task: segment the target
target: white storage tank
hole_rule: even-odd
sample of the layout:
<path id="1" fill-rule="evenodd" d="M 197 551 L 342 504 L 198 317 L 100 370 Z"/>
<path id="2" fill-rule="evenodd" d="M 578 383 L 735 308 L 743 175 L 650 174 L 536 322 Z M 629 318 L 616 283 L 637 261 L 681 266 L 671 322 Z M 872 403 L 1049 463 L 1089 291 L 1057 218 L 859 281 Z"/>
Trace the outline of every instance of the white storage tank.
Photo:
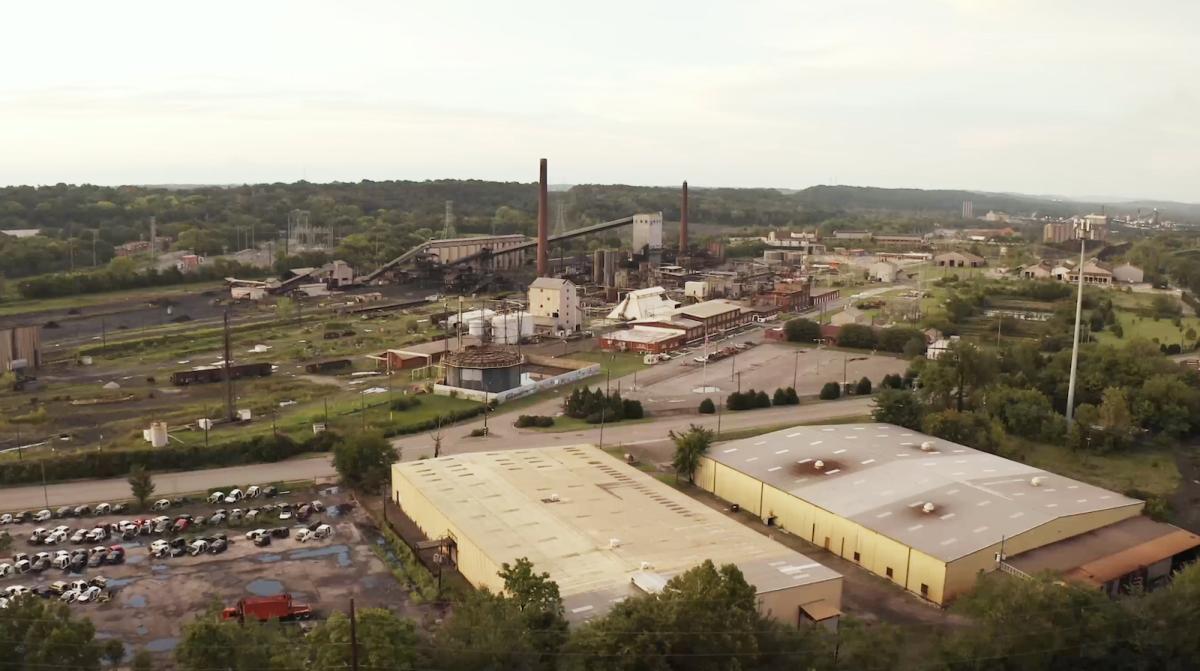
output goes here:
<path id="1" fill-rule="evenodd" d="M 532 315 L 526 312 L 513 312 L 495 316 L 491 321 L 492 341 L 499 344 L 516 344 L 523 338 L 531 337 L 534 332 L 534 327 Z"/>
<path id="2" fill-rule="evenodd" d="M 487 326 L 487 322 L 483 319 L 474 319 L 467 322 L 468 330 L 469 335 L 483 339 Z"/>
<path id="3" fill-rule="evenodd" d="M 165 447 L 168 443 L 168 431 L 166 422 L 152 422 L 146 433 L 146 436 L 152 447 L 159 448 Z"/>

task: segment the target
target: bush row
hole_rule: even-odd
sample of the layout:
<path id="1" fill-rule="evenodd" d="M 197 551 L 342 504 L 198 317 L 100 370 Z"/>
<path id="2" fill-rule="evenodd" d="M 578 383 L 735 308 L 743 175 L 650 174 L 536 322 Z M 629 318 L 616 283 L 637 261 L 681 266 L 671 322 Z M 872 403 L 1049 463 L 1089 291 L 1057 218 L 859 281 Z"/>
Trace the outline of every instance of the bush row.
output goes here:
<path id="1" fill-rule="evenodd" d="M 514 423 L 517 428 L 536 427 L 544 428 L 553 426 L 555 422 L 554 418 L 549 416 L 531 415 L 520 415 Z"/>
<path id="2" fill-rule="evenodd" d="M 0 484 L 9 485 L 42 482 L 43 472 L 47 482 L 89 478 L 110 478 L 125 476 L 134 465 L 140 465 L 151 471 L 175 471 L 256 463 L 275 462 L 305 453 L 330 451 L 338 438 L 333 432 L 323 432 L 299 443 L 284 434 L 264 436 L 209 446 L 171 446 L 154 449 L 95 451 L 78 452 L 45 458 L 28 459 L 0 464 Z"/>

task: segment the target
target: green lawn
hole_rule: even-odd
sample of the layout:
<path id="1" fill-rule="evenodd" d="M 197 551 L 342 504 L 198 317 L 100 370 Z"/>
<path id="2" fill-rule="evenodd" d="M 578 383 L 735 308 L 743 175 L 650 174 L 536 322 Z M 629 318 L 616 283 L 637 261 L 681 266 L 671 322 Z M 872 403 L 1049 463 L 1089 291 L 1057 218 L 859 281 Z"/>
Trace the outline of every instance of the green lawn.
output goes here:
<path id="1" fill-rule="evenodd" d="M 566 416 L 556 416 L 554 425 L 550 427 L 537 427 L 533 430 L 548 433 L 565 432 L 598 429 L 600 425 L 589 423 L 584 420 Z M 640 419 L 632 420 L 623 420 L 619 422 L 606 422 L 607 426 L 636 424 L 650 421 L 654 418 L 647 416 Z"/>
<path id="2" fill-rule="evenodd" d="M 595 352 L 580 352 L 567 355 L 566 358 L 599 363 L 601 367 L 600 376 L 604 376 L 607 372 L 614 379 L 628 375 L 648 367 L 643 361 L 642 354 L 630 353 L 593 351 Z"/>
<path id="3" fill-rule="evenodd" d="M 1185 335 L 1190 328 L 1200 333 L 1200 318 L 1192 317 L 1181 318 L 1181 327 L 1176 327 L 1170 318 L 1155 319 L 1117 308 L 1114 312 L 1123 329 L 1123 338 L 1117 338 L 1108 328 L 1094 335 L 1100 343 L 1114 344 L 1136 338 L 1155 340 L 1164 344 L 1179 343 L 1190 344 Z"/>
<path id="4" fill-rule="evenodd" d="M 1005 456 L 1017 457 L 1029 464 L 1045 470 L 1119 492 L 1137 490 L 1151 496 L 1169 497 L 1178 486 L 1181 478 L 1170 451 L 1141 450 L 1111 455 L 1098 455 L 1074 451 L 1062 446 L 1025 442 L 1018 443 L 1016 454 Z"/>

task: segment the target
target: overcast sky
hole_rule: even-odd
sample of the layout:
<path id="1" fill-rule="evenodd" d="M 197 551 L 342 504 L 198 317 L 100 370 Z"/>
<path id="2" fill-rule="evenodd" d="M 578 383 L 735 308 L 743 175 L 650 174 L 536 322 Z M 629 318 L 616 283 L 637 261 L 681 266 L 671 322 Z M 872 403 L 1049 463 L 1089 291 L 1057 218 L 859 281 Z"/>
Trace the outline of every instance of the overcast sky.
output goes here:
<path id="1" fill-rule="evenodd" d="M 674 184 L 685 178 L 697 186 L 766 186 L 798 188 L 821 183 L 1200 200 L 1197 161 L 1200 151 L 1200 54 L 1192 33 L 1200 22 L 1200 3 L 1025 0 L 734 1 L 472 2 L 341 1 L 47 2 L 6 4 L 0 68 L 0 183 L 236 183 L 261 181 L 462 178 L 534 181 L 539 157 L 549 157 L 552 183 Z"/>

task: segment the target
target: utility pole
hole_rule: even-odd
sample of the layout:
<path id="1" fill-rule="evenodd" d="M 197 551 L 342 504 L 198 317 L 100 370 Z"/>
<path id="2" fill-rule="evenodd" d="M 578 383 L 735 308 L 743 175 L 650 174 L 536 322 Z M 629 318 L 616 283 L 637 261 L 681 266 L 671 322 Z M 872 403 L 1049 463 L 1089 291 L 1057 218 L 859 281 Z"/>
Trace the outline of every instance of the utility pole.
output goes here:
<path id="1" fill-rule="evenodd" d="M 599 439 L 599 445 L 600 449 L 603 449 L 603 437 L 606 415 L 606 410 L 608 401 L 607 394 L 601 407 L 601 415 Z M 611 371 L 606 371 L 606 388 L 607 388 L 611 375 Z"/>
<path id="2" fill-rule="evenodd" d="M 792 388 L 795 389 L 797 388 L 798 378 L 798 358 L 802 351 L 798 350 L 794 352 L 794 360 L 793 383 Z"/>
<path id="3" fill-rule="evenodd" d="M 234 392 L 233 379 L 231 367 L 231 358 L 232 356 L 228 308 L 226 308 L 223 317 L 223 321 L 224 331 L 223 335 L 224 345 L 224 370 L 226 401 L 226 413 L 228 422 L 234 422 L 236 419 L 236 414 L 234 406 Z"/>
<path id="4" fill-rule="evenodd" d="M 1080 261 L 1077 269 L 1078 275 L 1078 289 L 1072 352 L 1067 402 L 1065 415 L 1068 431 L 1073 418 L 1073 410 L 1076 382 L 1081 324 L 1082 298 L 1084 283 L 1084 262 L 1086 241 L 1090 226 L 1086 221 L 1077 228 L 1080 239 Z"/>
<path id="5" fill-rule="evenodd" d="M 359 671 L 358 650 L 358 646 L 356 630 L 356 618 L 355 601 L 351 597 L 349 610 L 350 620 L 351 666 L 352 671 Z"/>

